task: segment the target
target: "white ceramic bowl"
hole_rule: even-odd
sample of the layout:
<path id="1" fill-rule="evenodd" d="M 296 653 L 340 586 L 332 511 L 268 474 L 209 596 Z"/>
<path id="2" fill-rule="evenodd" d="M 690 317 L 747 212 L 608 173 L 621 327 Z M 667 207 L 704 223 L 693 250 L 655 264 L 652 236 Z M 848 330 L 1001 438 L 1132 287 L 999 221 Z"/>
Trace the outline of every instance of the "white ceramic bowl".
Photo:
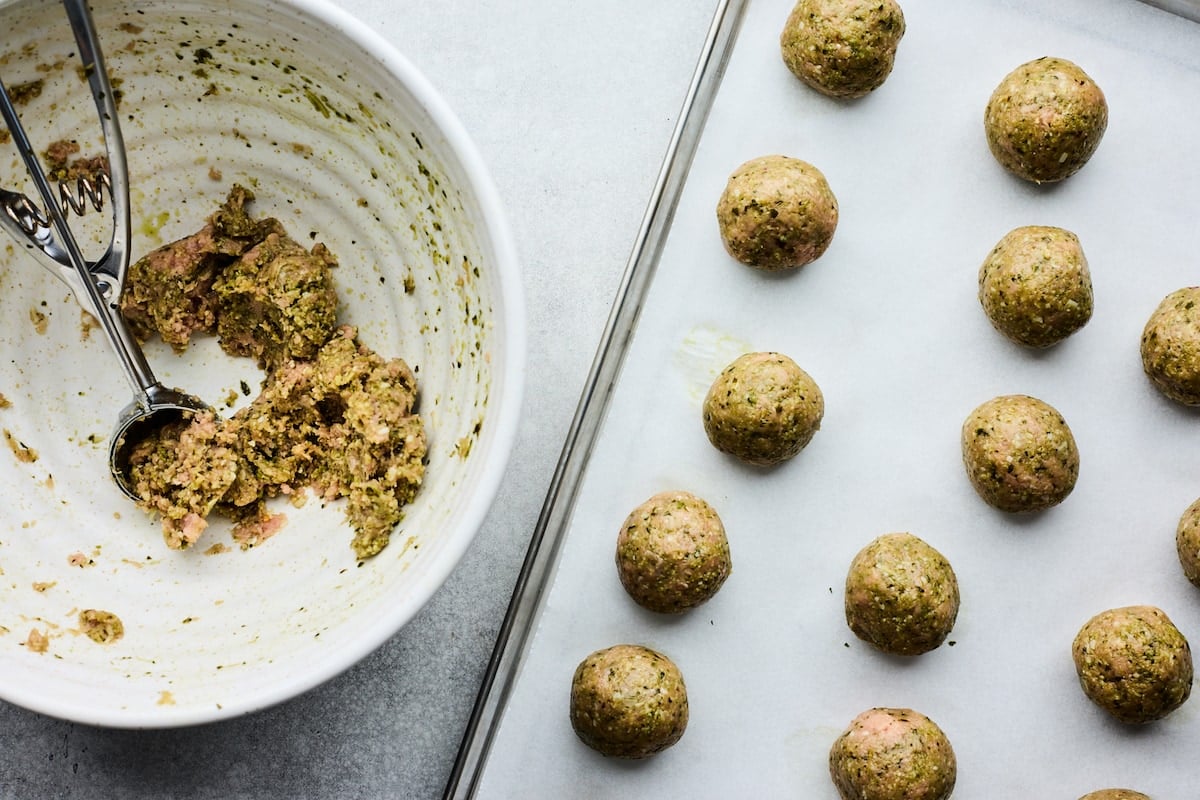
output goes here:
<path id="1" fill-rule="evenodd" d="M 118 91 L 131 174 L 135 255 L 198 229 L 235 181 L 254 188 L 256 214 L 278 216 L 298 241 L 324 241 L 341 260 L 335 273 L 343 320 L 359 326 L 362 340 L 386 357 L 401 356 L 416 370 L 430 449 L 426 483 L 382 554 L 359 564 L 339 506 L 284 507 L 290 522 L 277 536 L 248 551 L 233 546 L 226 524 L 215 523 L 191 552 L 167 550 L 156 522 L 132 506 L 106 477 L 106 440 L 130 393 L 100 333 L 86 334 L 79 309 L 65 286 L 5 241 L 0 260 L 0 391 L 11 404 L 0 409 L 0 424 L 11 446 L 0 448 L 0 697 L 37 711 L 86 723 L 127 727 L 178 726 L 243 714 L 295 696 L 347 668 L 396 633 L 439 587 L 467 548 L 493 499 L 513 442 L 524 373 L 524 322 L 519 275 L 508 230 L 487 172 L 456 118 L 414 68 L 361 22 L 319 0 L 96 0 L 93 13 Z M 0 73 L 8 85 L 43 78 L 43 93 L 21 110 L 37 148 L 62 137 L 79 139 L 84 155 L 100 151 L 100 134 L 61 6 L 49 0 L 16 0 L 0 4 Z M 209 340 L 180 356 L 151 341 L 147 355 L 164 384 L 183 386 L 216 404 L 262 378 L 254 363 L 227 357 Z M 102 645 L 79 633 L 82 609 L 109 610 L 124 622 L 124 638 Z M 0 146 L 0 186 L 35 194 L 10 144 Z M 43 654 L 27 644 L 34 629 L 50 639 Z M 228 553 L 204 554 L 215 541 L 231 545 Z M 37 452 L 36 461 L 17 459 L 21 445 Z M 88 226 L 108 218 L 91 213 Z"/>

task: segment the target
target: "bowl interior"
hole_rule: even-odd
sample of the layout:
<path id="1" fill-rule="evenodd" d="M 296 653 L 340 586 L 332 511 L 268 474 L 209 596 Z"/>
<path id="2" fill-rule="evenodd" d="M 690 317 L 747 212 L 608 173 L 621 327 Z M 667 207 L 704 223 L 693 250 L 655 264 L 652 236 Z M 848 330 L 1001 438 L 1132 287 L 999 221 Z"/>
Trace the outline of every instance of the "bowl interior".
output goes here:
<path id="1" fill-rule="evenodd" d="M 243 713 L 291 697 L 349 666 L 401 627 L 442 582 L 471 540 L 496 489 L 513 438 L 522 366 L 522 320 L 512 248 L 489 182 L 456 122 L 417 73 L 358 23 L 320 2 L 239 0 L 175 2 L 97 0 L 93 13 L 117 92 L 130 172 L 135 256 L 199 229 L 235 182 L 253 189 L 255 215 L 277 217 L 298 242 L 324 242 L 336 255 L 340 321 L 358 326 L 362 340 L 385 357 L 403 357 L 416 372 L 429 445 L 426 482 L 382 554 L 356 562 L 340 504 L 279 505 L 289 522 L 275 537 L 248 551 L 231 542 L 228 524 L 216 521 L 189 552 L 167 550 L 155 521 L 131 505 L 107 478 L 106 448 L 116 417 L 131 395 L 100 331 L 89 327 L 68 288 L 4 238 L 0 261 L 0 350 L 1 427 L 10 452 L 0 453 L 0 478 L 10 488 L 0 509 L 0 675 L 0 697 L 40 711 L 89 723 L 128 726 L 183 725 Z M 60 4 L 38 0 L 0 5 L 0 73 L 8 86 L 41 80 L 41 93 L 18 108 L 36 149 L 61 139 L 78 140 L 83 156 L 103 152 L 100 130 Z M 256 394 L 263 374 L 252 361 L 225 356 L 211 339 L 203 339 L 181 356 L 154 340 L 146 345 L 148 359 L 163 383 L 193 391 L 228 414 L 248 401 L 243 383 Z M 120 641 L 100 645 L 80 633 L 78 615 L 85 608 L 115 613 L 126 629 Z M 0 147 L 0 186 L 36 196 L 10 142 Z M 98 240 L 107 238 L 108 211 L 75 222 Z M 29 645 L 31 630 L 49 637 L 45 653 Z"/>

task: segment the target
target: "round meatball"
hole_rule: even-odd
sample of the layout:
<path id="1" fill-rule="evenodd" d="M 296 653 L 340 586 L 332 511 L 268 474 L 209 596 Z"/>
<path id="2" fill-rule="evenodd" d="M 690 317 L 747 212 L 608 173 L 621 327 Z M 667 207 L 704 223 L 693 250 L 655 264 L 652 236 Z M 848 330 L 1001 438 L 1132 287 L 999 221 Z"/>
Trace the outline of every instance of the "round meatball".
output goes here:
<path id="1" fill-rule="evenodd" d="M 748 463 L 763 466 L 772 466 L 793 457 L 809 443 L 820 426 L 824 410 L 823 395 L 814 380 L 788 356 L 774 352 L 756 352 L 742 355 L 723 370 L 711 385 L 703 404 L 703 424 L 710 442 L 719 450 Z"/>
<path id="2" fill-rule="evenodd" d="M 1079 454 L 1072 432 L 1059 412 L 1047 403 L 1027 395 L 1010 395 L 995 398 L 984 403 L 971 412 L 962 426 L 962 453 L 967 474 L 978 495 L 991 506 L 1006 512 L 1039 511 L 1059 504 L 1072 492 L 1079 474 Z"/>
<path id="3" fill-rule="evenodd" d="M 1191 583 L 1200 588 L 1200 499 L 1198 499 L 1186 509 L 1179 522 L 1176 533 L 1176 546 L 1178 555 L 1184 574 Z"/>
<path id="4" fill-rule="evenodd" d="M 773 271 L 801 267 L 819 258 L 830 245 L 838 223 L 838 203 L 823 174 L 816 167 L 802 160 L 781 155 L 770 155 L 750 160 L 737 168 L 730 177 L 718 201 L 717 216 L 720 233 L 727 252 L 740 262 L 762 270 Z"/>
<path id="5" fill-rule="evenodd" d="M 628 515 L 618 536 L 616 552 L 616 565 L 622 585 L 638 604 L 652 611 L 675 613 L 700 605 L 716 594 L 730 574 L 732 567 L 729 545 L 723 525 L 716 511 L 703 499 L 684 491 L 670 491 L 654 495 L 636 508 Z"/>
<path id="6" fill-rule="evenodd" d="M 1113 609 L 1100 613 L 1087 622 L 1075 637 L 1072 650 L 1075 667 L 1083 690 L 1088 698 L 1121 722 L 1135 724 L 1150 722 L 1165 717 L 1184 703 L 1190 694 L 1193 678 L 1193 666 L 1188 642 L 1163 611 L 1153 606 L 1143 605 Z"/>
<path id="7" fill-rule="evenodd" d="M 852 561 L 845 583 L 845 615 L 849 627 L 862 640 L 885 652 L 897 655 L 918 655 L 936 648 L 946 639 L 956 620 L 960 599 L 956 576 L 947 558 L 921 539 L 909 533 L 890 533 L 877 538 L 861 550 Z"/>
<path id="8" fill-rule="evenodd" d="M 901 8 L 895 0 L 799 0 L 786 21 L 780 40 L 783 61 L 791 72 L 811 87 L 828 96 L 850 98 L 862 97 L 882 85 L 892 70 L 898 45 L 905 32 L 905 21 Z"/>
<path id="9" fill-rule="evenodd" d="M 910 709 L 875 708 L 859 714 L 833 744 L 830 754 L 831 777 L 843 800 L 945 800 L 951 796 L 956 780 L 957 767 L 955 754 L 948 739 L 939 727 L 925 715 Z"/>
<path id="10" fill-rule="evenodd" d="M 1144 371 L 1156 387 L 1166 396 L 1188 406 L 1200 405 L 1200 287 L 1186 287 L 1171 293 L 1159 305 L 1146 323 L 1141 340 L 1141 354 Z"/>
<path id="11" fill-rule="evenodd" d="M 1093 291 L 1088 264 L 1077 236 L 1066 229 L 1047 226 L 1023 226 L 1015 229 L 1005 235 L 985 259 L 979 271 L 979 299 L 992 325 L 1009 339 L 1023 345 L 1042 348 L 1056 344 L 1084 326 L 1093 314 Z"/>
<path id="12" fill-rule="evenodd" d="M 1116 788 L 1093 791 L 1078 800 L 1152 800 L 1149 796 L 1139 792 L 1127 789 Z"/>
<path id="13" fill-rule="evenodd" d="M 673 745 L 682 737 L 688 722 L 688 703 L 686 687 L 678 667 L 667 656 L 646 647 L 635 645 L 618 645 L 589 654 L 575 670 L 570 693 L 570 719 L 577 736 L 590 747 L 607 756 L 637 759 L 653 755 Z"/>
<path id="14" fill-rule="evenodd" d="M 1005 77 L 991 95 L 984 116 L 985 133 L 991 151 L 1000 164 L 1019 177 L 1037 183 L 1060 181 L 1078 172 L 1095 152 L 1107 127 L 1108 109 L 1104 94 L 1092 79 L 1074 63 L 1061 58 L 1043 57 L 1019 66 Z"/>

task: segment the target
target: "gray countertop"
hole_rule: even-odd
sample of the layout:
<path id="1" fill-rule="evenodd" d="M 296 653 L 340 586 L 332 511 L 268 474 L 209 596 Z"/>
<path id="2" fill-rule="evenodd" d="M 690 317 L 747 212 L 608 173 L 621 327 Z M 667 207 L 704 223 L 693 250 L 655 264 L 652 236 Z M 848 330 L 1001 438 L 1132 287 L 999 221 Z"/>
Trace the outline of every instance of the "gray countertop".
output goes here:
<path id="1" fill-rule="evenodd" d="M 7 798 L 420 798 L 441 796 L 515 579 L 715 5 L 691 0 L 602 0 L 584 5 L 545 0 L 438 0 L 340 0 L 339 5 L 380 32 L 425 73 L 459 115 L 487 161 L 507 208 L 523 265 L 529 329 L 529 375 L 523 419 L 510 467 L 488 520 L 458 569 L 411 624 L 348 673 L 291 702 L 236 721 L 173 731 L 124 731 L 87 728 L 0 703 L 0 796 Z"/>

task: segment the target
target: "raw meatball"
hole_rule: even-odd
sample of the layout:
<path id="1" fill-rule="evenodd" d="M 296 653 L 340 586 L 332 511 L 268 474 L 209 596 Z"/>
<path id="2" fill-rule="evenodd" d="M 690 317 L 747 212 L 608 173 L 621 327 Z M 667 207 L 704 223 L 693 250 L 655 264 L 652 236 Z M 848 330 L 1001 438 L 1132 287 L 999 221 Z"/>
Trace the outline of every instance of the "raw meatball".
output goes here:
<path id="1" fill-rule="evenodd" d="M 124 634 L 124 628 L 123 623 L 117 615 L 111 612 L 97 609 L 86 609 L 79 612 L 78 618 L 81 632 L 93 641 L 102 644 L 109 644 L 122 638 Z"/>
<path id="2" fill-rule="evenodd" d="M 893 0 L 799 0 L 787 20 L 780 39 L 783 60 L 792 73 L 819 92 L 834 97 L 858 98 L 881 86 L 892 70 L 898 45 L 905 32 L 905 20 L 900 6 Z"/>
<path id="3" fill-rule="evenodd" d="M 830 246 L 838 221 L 838 203 L 823 174 L 816 167 L 802 160 L 781 155 L 770 155 L 754 159 L 739 166 L 730 177 L 717 205 L 718 224 L 724 245 L 729 254 L 744 264 L 770 271 L 801 267 L 819 258 Z"/>
<path id="4" fill-rule="evenodd" d="M 1155 607 L 1144 605 L 1113 609 L 1098 614 L 1085 624 L 1073 641 L 1073 659 L 1083 691 L 1093 702 L 1119 720 L 1126 723 L 1145 723 L 1165 717 L 1185 702 L 1190 694 L 1193 677 L 1193 666 L 1188 642 L 1163 611 Z"/>
<path id="5" fill-rule="evenodd" d="M 939 727 L 926 716 L 910 709 L 874 708 L 857 716 L 834 743 L 830 753 L 830 770 L 833 781 L 843 800 L 945 800 L 951 796 L 956 780 L 956 757 L 949 741 Z"/>
<path id="6" fill-rule="evenodd" d="M 1010 395 L 995 398 L 984 403 L 971 412 L 962 426 L 962 453 L 968 477 L 979 496 L 990 505 L 1000 510 L 1014 512 L 1043 510 L 1061 503 L 1073 490 L 1079 473 L 1079 454 L 1070 428 L 1056 409 L 1041 400 L 1023 395 Z"/>
<path id="7" fill-rule="evenodd" d="M 1014 229 L 1003 237 L 984 261 L 979 271 L 979 298 L 985 312 L 995 328 L 1011 340 L 1031 347 L 1047 347 L 1057 343 L 1085 325 L 1091 317 L 1093 309 L 1093 292 L 1088 264 L 1077 235 L 1061 228 L 1045 226 L 1026 226 Z"/>
<path id="8" fill-rule="evenodd" d="M 660 612 L 680 612 L 703 603 L 715 595 L 730 574 L 732 567 L 729 546 L 723 525 L 716 511 L 703 499 L 684 491 L 669 491 L 655 495 L 630 512 L 617 539 L 616 562 L 621 583 L 633 599 L 644 608 Z"/>
<path id="9" fill-rule="evenodd" d="M 848 625 L 859 638 L 885 652 L 898 655 L 917 655 L 935 649 L 946 639 L 956 620 L 960 601 L 958 583 L 951 565 L 943 555 L 918 537 L 908 533 L 891 533 L 879 537 L 862 549 L 852 561 L 845 583 L 845 614 Z"/>
<path id="10" fill-rule="evenodd" d="M 769 466 L 790 459 L 806 446 L 819 428 L 824 409 L 823 396 L 815 381 L 790 358 L 774 351 L 743 354 L 723 370 L 710 387 L 703 405 L 703 423 L 710 442 L 718 449 L 751 464 Z"/>
<path id="11" fill-rule="evenodd" d="M 1178 556 L 1184 573 L 1188 580 L 1200 588 L 1200 498 L 1190 505 L 1180 518 L 1176 534 L 1176 544 Z"/>
<path id="12" fill-rule="evenodd" d="M 1145 372 L 1157 388 L 1167 397 L 1189 406 L 1200 405 L 1200 307 L 1200 286 L 1180 289 L 1168 295 L 1153 312 L 1144 329 L 1141 340 L 1141 355 Z"/>
<path id="13" fill-rule="evenodd" d="M 988 144 L 994 156 L 1006 168 L 1021 178 L 1038 183 L 1060 181 L 1079 171 L 1097 149 L 1107 125 L 1108 109 L 1104 94 L 1092 79 L 1074 63 L 1060 58 L 1044 57 L 1019 66 L 1005 77 L 992 94 L 986 108 L 984 123 Z"/>
<path id="14" fill-rule="evenodd" d="M 674 663 L 664 655 L 648 648 L 635 645 L 618 645 L 589 654 L 575 670 L 570 693 L 570 721 L 577 735 L 586 744 L 604 755 L 628 758 L 645 758 L 668 748 L 682 737 L 688 721 L 688 702 L 686 689 L 681 673 Z"/>
<path id="15" fill-rule="evenodd" d="M 1152 800 L 1149 796 L 1139 792 L 1127 789 L 1115 788 L 1095 791 L 1088 794 L 1080 798 L 1080 800 Z"/>

